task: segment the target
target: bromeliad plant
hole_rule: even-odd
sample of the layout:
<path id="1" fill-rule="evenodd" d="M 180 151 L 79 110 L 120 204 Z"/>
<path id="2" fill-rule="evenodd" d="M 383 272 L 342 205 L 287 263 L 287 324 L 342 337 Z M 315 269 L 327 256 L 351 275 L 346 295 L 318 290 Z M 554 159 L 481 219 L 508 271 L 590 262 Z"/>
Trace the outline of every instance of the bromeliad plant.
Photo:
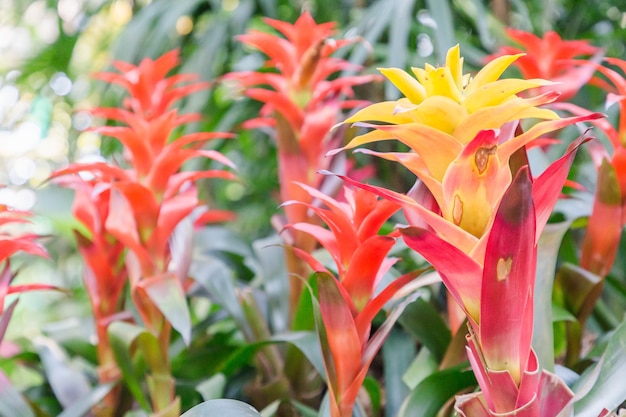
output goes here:
<path id="1" fill-rule="evenodd" d="M 114 355 L 129 390 L 144 409 L 159 416 L 180 416 L 180 401 L 175 392 L 175 382 L 170 372 L 169 348 L 173 329 L 178 331 L 186 343 L 190 342 L 191 324 L 185 294 L 190 283 L 188 273 L 190 263 L 193 226 L 228 219 L 231 214 L 216 210 L 209 210 L 200 203 L 196 183 L 199 179 L 210 178 L 235 179 L 231 172 L 220 169 L 197 171 L 183 171 L 183 166 L 189 159 L 202 157 L 233 168 L 233 164 L 218 151 L 202 149 L 206 143 L 216 138 L 229 138 L 230 134 L 205 132 L 191 133 L 178 137 L 177 132 L 188 123 L 200 119 L 196 114 L 179 115 L 172 105 L 189 94 L 206 88 L 208 84 L 197 82 L 196 75 L 166 75 L 179 64 L 178 51 L 174 50 L 155 60 L 145 59 L 138 66 L 116 62 L 117 73 L 98 73 L 96 78 L 122 86 L 130 93 L 122 108 L 100 108 L 92 111 L 96 115 L 116 121 L 119 125 L 98 127 L 93 130 L 103 135 L 117 138 L 124 147 L 124 158 L 127 168 L 102 162 L 72 165 L 57 172 L 52 176 L 76 189 L 74 213 L 86 232 L 77 233 L 79 248 L 86 258 L 85 279 L 97 323 L 98 336 L 112 339 L 101 341 L 99 356 L 103 370 L 112 370 L 111 355 Z M 146 378 L 151 405 L 147 399 L 130 361 L 137 349 L 141 350 L 151 372 Z M 129 321 L 129 307 L 125 305 L 122 291 L 127 277 L 129 282 L 132 306 L 139 315 L 143 328 L 120 320 Z M 116 412 L 121 405 L 113 402 L 105 415 Z M 116 378 L 114 370 L 100 375 L 108 380 Z"/>
<path id="2" fill-rule="evenodd" d="M 356 400 L 371 363 L 400 314 L 403 306 L 394 310 L 371 338 L 372 321 L 385 305 L 407 284 L 424 272 L 420 271 L 403 274 L 381 289 L 381 282 L 398 258 L 387 257 L 397 238 L 387 234 L 379 234 L 379 230 L 400 207 L 397 203 L 387 200 L 379 200 L 375 194 L 362 189 L 343 188 L 343 201 L 336 200 L 307 185 L 296 184 L 328 208 L 299 201 L 289 201 L 285 205 L 300 204 L 308 208 L 323 220 L 329 229 L 310 223 L 295 223 L 287 227 L 313 236 L 328 252 L 334 261 L 336 272 L 331 272 L 310 254 L 296 248 L 297 255 L 304 259 L 316 273 L 320 316 L 316 325 L 322 349 L 332 417 L 351 417 Z M 424 285 L 439 281 L 425 277 L 420 284 Z"/>
<path id="3" fill-rule="evenodd" d="M 340 71 L 360 69 L 344 59 L 331 56 L 337 50 L 350 44 L 356 40 L 335 40 L 331 38 L 336 32 L 334 22 L 316 24 L 309 12 L 304 12 L 293 25 L 282 21 L 266 18 L 265 22 L 285 37 L 255 30 L 237 37 L 241 42 L 257 49 L 269 57 L 263 70 L 229 73 L 224 78 L 238 80 L 246 96 L 264 103 L 259 117 L 246 121 L 244 127 L 270 127 L 274 132 L 278 155 L 280 191 L 280 201 L 298 201 L 311 203 L 311 196 L 295 183 L 301 183 L 317 189 L 321 189 L 324 176 L 317 174 L 318 170 L 330 168 L 334 160 L 324 157 L 328 151 L 340 145 L 342 139 L 338 132 L 332 133 L 331 128 L 342 120 L 338 117 L 344 110 L 365 104 L 357 100 L 348 100 L 354 95 L 352 87 L 376 80 L 378 75 L 339 76 L 331 80 L 329 78 Z M 293 229 L 282 234 L 286 246 L 286 256 L 291 288 L 290 304 L 291 312 L 295 311 L 302 289 L 298 276 L 305 276 L 308 272 L 304 264 L 290 251 L 291 246 L 311 253 L 317 242 L 308 235 Z M 285 219 L 274 219 L 280 231 L 284 225 L 304 222 L 312 223 L 316 221 L 305 205 L 290 205 L 285 207 Z M 345 171 L 345 165 L 332 168 Z"/>
<path id="4" fill-rule="evenodd" d="M 472 77 L 464 75 L 458 46 L 449 50 L 445 67 L 413 68 L 417 80 L 398 68 L 381 70 L 406 97 L 394 102 L 377 103 L 358 112 L 346 121 L 375 129 L 352 140 L 344 149 L 389 138 L 397 139 L 411 148 L 409 153 L 375 153 L 384 158 L 400 162 L 415 174 L 431 192 L 437 205 L 433 211 L 408 196 L 382 188 L 359 183 L 346 177 L 346 181 L 374 192 L 403 206 L 405 211 L 417 213 L 428 226 L 400 229 L 406 244 L 424 256 L 439 272 L 454 301 L 461 307 L 469 322 L 468 355 L 482 392 L 458 398 L 456 408 L 461 415 L 472 416 L 504 415 L 555 416 L 571 401 L 573 394 L 556 376 L 541 370 L 531 346 L 533 318 L 533 291 L 537 241 L 565 181 L 577 144 L 536 179 L 532 180 L 523 148 L 540 136 L 574 123 L 599 118 L 599 113 L 562 119 L 553 111 L 536 107 L 554 101 L 560 94 L 550 92 L 527 98 L 518 97 L 519 92 L 550 84 L 541 80 L 497 79 L 520 55 L 498 57 Z M 544 119 L 523 132 L 519 121 L 531 118 Z"/>

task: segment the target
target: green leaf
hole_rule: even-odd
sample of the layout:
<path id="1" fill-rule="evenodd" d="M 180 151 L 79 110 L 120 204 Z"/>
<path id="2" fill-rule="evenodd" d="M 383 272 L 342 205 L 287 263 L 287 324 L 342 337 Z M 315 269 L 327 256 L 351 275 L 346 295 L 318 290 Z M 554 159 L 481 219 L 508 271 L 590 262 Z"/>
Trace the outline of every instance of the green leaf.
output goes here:
<path id="1" fill-rule="evenodd" d="M 289 282 L 285 265 L 285 256 L 283 247 L 281 247 L 282 239 L 278 235 L 273 235 L 269 237 L 257 240 L 253 244 L 253 250 L 256 256 L 256 261 L 254 267 L 257 277 L 261 279 L 263 286 L 268 297 L 267 302 L 269 310 L 269 320 L 273 330 L 277 333 L 283 332 L 287 330 L 287 320 L 289 316 Z"/>
<path id="2" fill-rule="evenodd" d="M 54 340 L 39 335 L 34 342 L 35 346 L 40 358 L 46 374 L 49 383 L 59 403 L 64 407 L 68 407 L 88 395 L 91 390 L 88 379 L 84 373 L 73 367 L 67 355 L 62 349 Z"/>
<path id="3" fill-rule="evenodd" d="M 552 304 L 552 323 L 563 321 L 576 321 L 576 317 L 570 312 L 566 309 L 556 304 Z M 542 339 L 537 338 L 538 341 Z"/>
<path id="4" fill-rule="evenodd" d="M 116 384 L 110 383 L 111 384 L 99 385 L 87 395 L 74 402 L 56 417 L 81 417 L 86 415 L 98 404 L 109 394 Z"/>
<path id="5" fill-rule="evenodd" d="M 217 399 L 204 402 L 192 408 L 183 414 L 181 417 L 253 417 L 261 417 L 260 413 L 250 405 L 244 402 L 230 399 Z"/>
<path id="6" fill-rule="evenodd" d="M 374 377 L 367 376 L 364 380 L 362 385 L 368 395 L 370 399 L 371 410 L 371 415 L 376 416 L 380 414 L 380 408 L 382 395 L 380 387 L 378 383 Z M 387 391 L 387 401 L 389 401 L 389 391 Z M 387 414 L 390 415 L 396 415 L 394 414 Z"/>
<path id="7" fill-rule="evenodd" d="M 385 411 L 385 415 L 391 416 L 395 416 L 400 408 L 404 400 L 409 393 L 409 390 L 403 381 L 402 376 L 404 372 L 410 365 L 416 353 L 416 349 L 414 339 L 408 334 L 397 329 L 393 329 L 389 334 L 386 341 L 383 346 L 382 351 L 386 398 Z M 414 304 L 422 300 L 417 300 Z"/>
<path id="8" fill-rule="evenodd" d="M 323 361 L 318 339 L 316 333 L 312 331 L 300 331 L 298 332 L 289 332 L 273 336 L 271 339 L 272 342 L 286 342 L 291 344 L 298 348 L 302 352 L 315 368 L 318 373 L 323 376 L 325 374 Z"/>
<path id="9" fill-rule="evenodd" d="M 189 345 L 191 338 L 191 320 L 185 293 L 175 274 L 171 273 L 140 281 L 141 288 L 145 290 L 150 299 L 172 326 L 176 330 L 180 333 L 185 343 Z"/>
<path id="10" fill-rule="evenodd" d="M 411 391 L 415 389 L 419 383 L 423 381 L 425 378 L 434 373 L 439 369 L 439 364 L 434 356 L 427 348 L 422 348 L 402 376 L 402 380 L 404 383 Z"/>
<path id="11" fill-rule="evenodd" d="M 275 400 L 260 411 L 261 416 L 264 417 L 271 417 L 275 416 L 280 406 L 281 402 L 280 400 Z"/>
<path id="12" fill-rule="evenodd" d="M 227 381 L 225 375 L 219 372 L 196 386 L 196 391 L 201 394 L 202 397 L 205 401 L 222 398 L 224 390 Z"/>
<path id="13" fill-rule="evenodd" d="M 360 65 L 364 64 L 371 52 L 371 45 L 375 45 L 381 37 L 388 26 L 392 24 L 393 15 L 393 11 L 395 7 L 396 0 L 383 0 L 374 3 L 367 10 L 366 14 L 362 17 L 361 22 L 357 30 L 358 34 L 362 35 L 365 41 L 356 46 L 351 52 L 349 60 L 351 63 Z M 345 70 L 342 75 L 348 75 L 355 71 Z"/>
<path id="14" fill-rule="evenodd" d="M 553 317 L 554 311 L 552 297 L 555 272 L 559 249 L 564 235 L 571 225 L 570 221 L 546 225 L 542 233 L 537 246 L 537 261 L 534 300 L 534 312 L 535 318 L 533 330 L 533 347 L 538 358 L 541 369 L 545 369 L 552 372 L 554 368 L 554 344 L 553 321 L 557 321 Z"/>
<path id="15" fill-rule="evenodd" d="M 247 337 L 251 337 L 251 331 L 237 297 L 234 282 L 234 278 L 232 272 L 228 266 L 217 258 L 208 256 L 197 260 L 192 266 L 192 270 L 191 274 L 197 283 L 207 291 L 210 295 L 212 300 L 224 309 L 236 323 L 239 328 Z"/>
<path id="16" fill-rule="evenodd" d="M 23 417 L 35 417 L 31 409 L 20 393 L 14 388 L 10 381 L 4 373 L 0 371 L 0 391 L 0 416 Z"/>
<path id="17" fill-rule="evenodd" d="M 441 316 L 430 303 L 421 298 L 406 307 L 398 322 L 422 343 L 436 358 L 439 363 L 441 361 L 451 340 L 451 333 Z"/>
<path id="18" fill-rule="evenodd" d="M 142 389 L 142 383 L 144 375 L 143 369 L 136 365 L 133 361 L 134 352 L 139 349 L 143 355 L 146 362 L 154 375 L 160 377 L 167 378 L 169 374 L 163 353 L 160 348 L 158 341 L 154 335 L 145 329 L 136 325 L 118 321 L 111 324 L 108 328 L 108 333 L 111 346 L 122 375 L 124 381 L 135 399 L 143 409 L 148 411 L 151 409 L 148 401 Z"/>
<path id="19" fill-rule="evenodd" d="M 473 372 L 465 366 L 450 368 L 440 371 L 429 376 L 420 383 L 410 394 L 399 413 L 397 417 L 435 417 L 442 406 L 461 390 L 475 386 L 476 382 Z"/>
<path id="20" fill-rule="evenodd" d="M 626 321 L 623 321 L 619 327 L 615 330 L 610 339 L 604 353 L 596 365 L 590 368 L 582 375 L 573 388 L 576 395 L 574 408 L 576 417 L 596 417 L 603 408 L 614 409 L 626 399 L 626 389 L 624 385 L 624 376 L 626 372 L 626 352 L 624 348 L 626 344 Z"/>

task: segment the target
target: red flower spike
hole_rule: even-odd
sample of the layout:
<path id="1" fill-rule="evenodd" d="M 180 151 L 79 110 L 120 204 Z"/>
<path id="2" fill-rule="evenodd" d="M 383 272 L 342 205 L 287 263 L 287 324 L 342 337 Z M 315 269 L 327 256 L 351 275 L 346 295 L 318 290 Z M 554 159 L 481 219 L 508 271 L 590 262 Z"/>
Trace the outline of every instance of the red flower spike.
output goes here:
<path id="1" fill-rule="evenodd" d="M 487 58 L 490 60 L 505 55 L 524 53 L 513 65 L 517 66 L 525 79 L 542 78 L 559 84 L 539 88 L 543 91 L 556 90 L 562 93 L 559 100 L 566 101 L 577 93 L 580 88 L 590 80 L 596 69 L 596 63 L 582 60 L 576 62 L 575 57 L 594 55 L 597 60 L 603 49 L 594 46 L 583 40 L 563 40 L 555 31 L 549 31 L 541 38 L 531 33 L 507 27 L 507 34 L 515 43 L 519 44 L 520 48 L 509 46 L 502 46 L 497 53 Z"/>
<path id="2" fill-rule="evenodd" d="M 329 252 L 336 263 L 340 282 L 349 294 L 358 311 L 362 310 L 372 296 L 381 275 L 385 273 L 392 264 L 384 259 L 396 240 L 391 237 L 378 235 L 379 228 L 401 207 L 394 203 L 377 200 L 376 196 L 364 190 L 351 190 L 344 186 L 347 203 L 341 203 L 313 188 L 302 184 L 297 184 L 312 197 L 318 199 L 331 209 L 326 209 L 310 204 L 293 201 L 285 204 L 301 204 L 312 210 L 329 226 L 330 230 L 307 223 L 296 223 L 288 227 L 307 233 L 316 238 Z"/>
<path id="3" fill-rule="evenodd" d="M 607 276 L 611 269 L 617 254 L 623 226 L 622 221 L 622 198 L 616 172 L 612 164 L 605 158 L 598 169 L 597 185 L 592 212 L 590 216 L 583 242 L 580 262 L 580 266 L 601 277 Z"/>
<path id="4" fill-rule="evenodd" d="M 138 66 L 118 61 L 113 64 L 120 73 L 103 72 L 94 74 L 95 78 L 124 87 L 130 93 L 131 98 L 127 100 L 127 107 L 134 113 L 149 120 L 166 112 L 173 103 L 179 99 L 194 92 L 207 88 L 208 83 L 196 83 L 182 87 L 175 86 L 182 82 L 196 81 L 197 75 L 190 74 L 174 76 L 167 78 L 167 74 L 180 63 L 179 51 L 175 49 L 154 60 L 146 58 Z"/>

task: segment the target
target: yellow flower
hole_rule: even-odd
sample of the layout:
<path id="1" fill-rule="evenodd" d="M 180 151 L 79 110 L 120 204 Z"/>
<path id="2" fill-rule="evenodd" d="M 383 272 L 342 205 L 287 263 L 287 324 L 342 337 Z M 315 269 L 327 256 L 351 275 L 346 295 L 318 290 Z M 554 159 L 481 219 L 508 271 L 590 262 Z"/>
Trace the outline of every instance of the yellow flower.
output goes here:
<path id="1" fill-rule="evenodd" d="M 445 66 L 436 68 L 428 64 L 423 68 L 411 68 L 416 78 L 396 67 L 379 69 L 406 97 L 396 101 L 388 101 L 374 104 L 358 112 L 345 121 L 349 123 L 368 121 L 375 121 L 397 124 L 419 123 L 436 129 L 451 135 L 461 144 L 466 144 L 475 137 L 480 130 L 500 128 L 504 124 L 511 121 L 530 118 L 549 119 L 557 119 L 558 115 L 550 110 L 537 108 L 537 106 L 553 101 L 558 94 L 549 94 L 532 99 L 520 98 L 517 94 L 528 89 L 551 84 L 546 80 L 499 79 L 503 72 L 523 54 L 502 56 L 489 63 L 472 78 L 469 74 L 462 74 L 463 61 L 458 44 L 448 51 Z"/>
<path id="2" fill-rule="evenodd" d="M 415 78 L 401 69 L 385 68 L 380 71 L 406 96 L 398 100 L 376 103 L 359 111 L 345 122 L 374 129 L 355 138 L 343 150 L 382 140 L 397 139 L 412 149 L 405 153 L 373 153 L 381 157 L 401 163 L 421 179 L 433 195 L 445 219 L 477 238 L 483 236 L 493 218 L 501 197 L 511 182 L 512 177 L 508 165 L 509 158 L 514 152 L 540 136 L 582 119 L 562 119 L 552 110 L 537 107 L 555 101 L 559 93 L 554 91 L 525 98 L 517 94 L 532 88 L 550 85 L 548 80 L 499 79 L 505 70 L 523 54 L 502 56 L 490 62 L 473 77 L 463 73 L 463 61 L 458 45 L 448 50 L 445 66 L 437 68 L 427 64 L 424 69 L 412 68 Z M 526 119 L 540 119 L 527 132 L 516 135 L 516 122 Z"/>

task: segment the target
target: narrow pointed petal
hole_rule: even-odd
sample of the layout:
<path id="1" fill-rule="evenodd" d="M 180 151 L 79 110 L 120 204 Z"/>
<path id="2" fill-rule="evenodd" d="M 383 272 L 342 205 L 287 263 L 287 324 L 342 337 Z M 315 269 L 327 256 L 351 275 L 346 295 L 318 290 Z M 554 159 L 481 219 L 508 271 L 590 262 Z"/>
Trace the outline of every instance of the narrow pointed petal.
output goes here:
<path id="1" fill-rule="evenodd" d="M 382 101 L 384 102 L 374 103 L 365 108 L 360 110 L 356 113 L 344 121 L 344 123 L 366 122 L 371 121 L 376 121 L 386 123 L 391 123 L 400 124 L 413 122 L 412 121 L 411 117 L 405 113 L 396 113 L 397 103 L 396 101 Z"/>
<path id="2" fill-rule="evenodd" d="M 465 89 L 466 94 L 470 94 L 486 84 L 496 81 L 510 65 L 524 54 L 518 54 L 516 55 L 507 55 L 499 57 L 490 62 L 479 71 L 473 78 Z"/>
<path id="3" fill-rule="evenodd" d="M 426 97 L 425 89 L 417 80 L 401 69 L 395 68 L 379 68 L 378 70 L 397 87 L 403 95 L 409 99 L 412 103 L 417 104 L 421 103 Z"/>
<path id="4" fill-rule="evenodd" d="M 369 331 L 371 324 L 375 317 L 381 310 L 387 302 L 393 298 L 403 287 L 417 279 L 426 270 L 416 270 L 396 278 L 375 297 L 369 301 L 363 310 L 359 312 L 355 319 L 355 324 L 357 329 L 357 333 L 360 335 L 361 339 L 366 341 L 369 336 Z M 440 282 L 439 277 L 435 274 L 429 274 L 418 280 L 424 286 L 431 285 Z"/>
<path id="5" fill-rule="evenodd" d="M 501 79 L 481 87 L 466 97 L 464 104 L 469 113 L 473 113 L 483 107 L 493 106 L 502 104 L 505 100 L 510 99 L 513 95 L 531 88 L 542 86 L 552 85 L 552 82 L 540 79 L 523 80 L 519 79 Z"/>
<path id="6" fill-rule="evenodd" d="M 161 204 L 156 227 L 148 242 L 148 247 L 153 255 L 162 256 L 166 253 L 169 240 L 178 224 L 196 208 L 199 204 L 197 193 L 197 188 L 191 187 L 185 191 L 165 201 Z"/>
<path id="7" fill-rule="evenodd" d="M 501 161 L 507 161 L 514 152 L 542 135 L 565 127 L 576 123 L 593 120 L 605 117 L 602 113 L 590 113 L 585 115 L 554 120 L 548 120 L 537 124 L 525 132 L 502 144 L 498 149 L 498 155 Z"/>
<path id="8" fill-rule="evenodd" d="M 107 231 L 131 250 L 135 254 L 142 266 L 142 270 L 147 271 L 152 270 L 153 264 L 152 258 L 143 246 L 138 233 L 137 224 L 133 215 L 133 209 L 129 202 L 121 191 L 113 188 L 110 194 L 110 213 L 106 220 L 105 227 Z"/>
<path id="9" fill-rule="evenodd" d="M 388 236 L 373 236 L 360 244 L 350 259 L 350 265 L 345 276 L 342 281 L 342 285 L 350 295 L 355 305 L 360 312 L 363 309 L 374 293 L 376 281 L 381 265 L 388 253 L 395 243 L 395 239 Z"/>
<path id="10" fill-rule="evenodd" d="M 246 95 L 254 99 L 270 105 L 286 119 L 291 126 L 298 128 L 302 126 L 304 119 L 304 115 L 301 109 L 298 108 L 294 102 L 284 95 L 278 92 L 259 88 L 255 88 L 246 90 Z"/>
<path id="11" fill-rule="evenodd" d="M 424 100 L 415 111 L 408 111 L 407 114 L 411 116 L 414 122 L 425 124 L 448 134 L 452 134 L 462 121 L 468 117 L 468 112 L 465 107 L 460 104 L 456 101 L 446 96 L 431 96 Z"/>
<path id="12" fill-rule="evenodd" d="M 547 93 L 542 95 L 527 99 L 524 99 L 516 96 L 497 107 L 490 107 L 482 108 L 463 120 L 456 128 L 452 135 L 459 141 L 464 144 L 472 140 L 480 130 L 493 129 L 498 129 L 507 123 L 522 118 L 524 111 L 530 110 L 534 112 L 546 112 L 538 114 L 529 114 L 525 117 L 540 117 L 554 119 L 558 119 L 558 115 L 550 110 L 534 109 L 535 106 L 543 104 L 549 103 L 558 97 L 558 94 L 552 93 Z"/>
<path id="13" fill-rule="evenodd" d="M 468 232 L 479 238 L 483 235 L 493 216 L 494 208 L 497 207 L 503 191 L 507 188 L 511 181 L 511 173 L 506 165 L 502 169 L 502 165 L 497 156 L 497 150 L 499 137 L 494 130 L 485 130 L 479 132 L 473 140 L 464 148 L 462 152 L 448 167 L 442 183 L 444 200 L 441 209 L 444 217 Z"/>
<path id="14" fill-rule="evenodd" d="M 439 130 L 421 123 L 411 123 L 402 125 L 365 125 L 385 132 L 393 136 L 401 142 L 408 146 L 421 156 L 429 171 L 433 178 L 440 180 L 442 179 L 448 166 L 460 153 L 462 149 L 462 144 L 457 141 L 454 137 Z"/>

